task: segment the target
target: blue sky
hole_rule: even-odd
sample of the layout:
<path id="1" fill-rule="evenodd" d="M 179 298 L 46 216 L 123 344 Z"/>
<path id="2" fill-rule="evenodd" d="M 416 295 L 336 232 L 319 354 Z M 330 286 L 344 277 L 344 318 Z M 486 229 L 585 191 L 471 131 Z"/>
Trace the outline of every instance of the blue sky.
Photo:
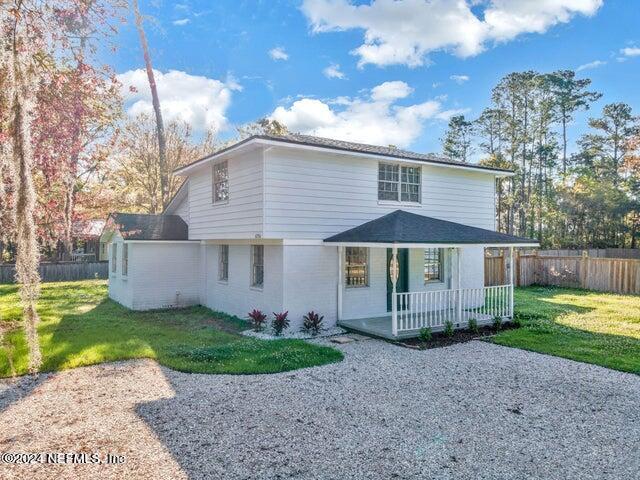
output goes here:
<path id="1" fill-rule="evenodd" d="M 145 24 L 155 69 L 160 72 L 159 87 L 165 116 L 182 118 L 192 123 L 195 129 L 218 128 L 222 137 L 231 135 L 233 126 L 271 115 L 299 131 L 374 143 L 390 143 L 420 151 L 438 151 L 448 116 L 459 111 L 474 119 L 488 103 L 492 86 L 506 73 L 531 69 L 543 72 L 584 66 L 579 75 L 593 79 L 592 88 L 605 94 L 591 112 L 579 116 L 570 131 L 574 140 L 583 130 L 587 116 L 595 114 L 604 103 L 625 101 L 640 115 L 640 2 L 625 0 L 457 0 L 350 1 L 346 0 L 265 1 L 182 1 L 140 0 L 143 13 L 153 18 Z M 132 23 L 123 27 L 116 42 L 120 48 L 104 58 L 120 74 L 124 85 L 138 85 L 138 94 L 125 93 L 130 114 L 150 109 L 137 34 Z"/>

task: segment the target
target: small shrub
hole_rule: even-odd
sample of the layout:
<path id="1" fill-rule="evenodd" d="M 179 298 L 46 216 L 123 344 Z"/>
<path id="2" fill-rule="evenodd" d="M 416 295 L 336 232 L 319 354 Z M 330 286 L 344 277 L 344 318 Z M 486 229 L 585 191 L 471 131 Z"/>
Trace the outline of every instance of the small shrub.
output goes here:
<path id="1" fill-rule="evenodd" d="M 420 329 L 419 337 L 421 341 L 427 342 L 431 340 L 432 338 L 432 333 L 431 328 L 428 327 L 424 327 Z"/>
<path id="2" fill-rule="evenodd" d="M 478 333 L 479 331 L 477 319 L 473 318 L 470 318 L 468 321 L 468 329 L 473 333 Z"/>
<path id="3" fill-rule="evenodd" d="M 288 311 L 278 313 L 273 312 L 274 318 L 271 325 L 275 335 L 280 336 L 284 330 L 289 327 Z"/>
<path id="4" fill-rule="evenodd" d="M 511 320 L 512 325 L 518 328 L 522 327 L 523 323 L 523 320 L 520 315 L 516 314 L 512 317 L 512 322 Z"/>
<path id="5" fill-rule="evenodd" d="M 502 318 L 499 316 L 495 316 L 493 319 L 493 326 L 496 331 L 499 331 L 502 327 Z"/>
<path id="6" fill-rule="evenodd" d="M 248 313 L 248 316 L 251 321 L 253 330 L 257 332 L 263 331 L 262 330 L 267 317 L 267 315 L 257 309 L 253 309 L 252 311 Z"/>
<path id="7" fill-rule="evenodd" d="M 445 336 L 450 337 L 454 336 L 454 325 L 452 321 L 448 320 L 445 323 L 445 327 L 443 332 Z"/>
<path id="8" fill-rule="evenodd" d="M 324 316 L 320 316 L 317 312 L 311 311 L 306 314 L 308 315 L 303 316 L 303 322 L 302 331 L 308 333 L 315 336 L 320 332 L 322 328 L 322 324 Z"/>

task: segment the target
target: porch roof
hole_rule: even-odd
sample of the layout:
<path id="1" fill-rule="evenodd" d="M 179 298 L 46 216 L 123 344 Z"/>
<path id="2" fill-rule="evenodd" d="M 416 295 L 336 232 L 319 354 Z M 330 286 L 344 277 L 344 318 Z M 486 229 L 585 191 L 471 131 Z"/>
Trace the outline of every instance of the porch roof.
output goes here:
<path id="1" fill-rule="evenodd" d="M 492 246 L 538 246 L 538 242 L 531 239 L 509 235 L 493 231 L 429 217 L 400 210 L 397 210 L 379 218 L 325 239 L 325 243 L 350 246 L 367 245 L 382 247 L 392 245 L 401 245 L 405 247 L 473 245 Z"/>

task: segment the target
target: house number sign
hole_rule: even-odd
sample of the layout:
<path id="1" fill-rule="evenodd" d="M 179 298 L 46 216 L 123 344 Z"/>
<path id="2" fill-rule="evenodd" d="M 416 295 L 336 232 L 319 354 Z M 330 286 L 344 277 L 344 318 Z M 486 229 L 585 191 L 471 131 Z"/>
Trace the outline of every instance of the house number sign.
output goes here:
<path id="1" fill-rule="evenodd" d="M 390 277 L 393 283 L 396 283 L 399 276 L 399 265 L 396 254 L 391 257 L 389 269 L 390 273 Z"/>

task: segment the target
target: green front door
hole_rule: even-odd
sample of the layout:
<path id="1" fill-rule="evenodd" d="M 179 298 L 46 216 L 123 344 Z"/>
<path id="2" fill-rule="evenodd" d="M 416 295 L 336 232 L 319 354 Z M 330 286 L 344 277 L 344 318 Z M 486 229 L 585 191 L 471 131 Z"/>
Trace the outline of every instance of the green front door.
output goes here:
<path id="1" fill-rule="evenodd" d="M 408 292 L 409 286 L 408 278 L 409 278 L 409 249 L 400 248 L 397 253 L 399 266 L 399 276 L 396 285 L 396 291 L 399 293 Z M 387 310 L 392 311 L 392 291 L 393 289 L 389 271 L 389 267 L 392 254 L 392 249 L 387 249 L 387 261 L 386 265 L 387 277 Z M 403 308 L 400 305 L 399 308 Z"/>

